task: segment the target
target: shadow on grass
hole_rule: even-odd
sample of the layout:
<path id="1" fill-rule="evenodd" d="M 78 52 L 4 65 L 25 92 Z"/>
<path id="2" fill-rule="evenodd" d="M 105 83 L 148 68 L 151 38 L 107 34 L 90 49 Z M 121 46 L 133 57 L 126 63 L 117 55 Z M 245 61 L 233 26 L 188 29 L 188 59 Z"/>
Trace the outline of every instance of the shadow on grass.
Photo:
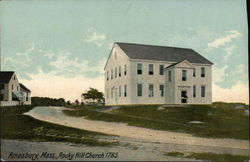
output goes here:
<path id="1" fill-rule="evenodd" d="M 245 109 L 249 108 L 247 104 L 241 109 L 235 109 L 235 105 L 238 103 L 224 103 L 218 102 L 211 105 L 193 105 L 182 107 L 166 107 L 160 110 L 158 108 L 159 105 L 155 105 L 123 106 L 119 109 L 114 110 L 110 112 L 98 112 L 94 110 L 101 107 L 92 106 L 72 106 L 76 109 L 72 110 L 62 110 L 66 115 L 79 117 L 84 116 L 88 119 L 105 121 L 110 122 L 122 122 L 127 123 L 134 126 L 142 127 L 159 130 L 164 130 L 187 133 L 190 133 L 196 136 L 206 137 L 211 138 L 226 138 L 245 139 L 245 140 L 249 138 L 248 129 L 248 116 L 244 114 Z M 190 123 L 192 121 L 200 121 L 200 124 Z"/>
<path id="2" fill-rule="evenodd" d="M 62 126 L 61 125 L 53 124 L 37 120 L 29 116 L 23 115 L 22 114 L 31 110 L 34 106 L 20 106 L 16 107 L 1 107 L 1 138 L 6 139 L 20 139 L 39 142 L 49 141 L 58 142 L 67 142 L 85 144 L 92 146 L 103 146 L 116 145 L 118 142 L 110 142 L 98 141 L 98 138 L 107 134 L 105 134 L 82 130 L 74 128 Z"/>

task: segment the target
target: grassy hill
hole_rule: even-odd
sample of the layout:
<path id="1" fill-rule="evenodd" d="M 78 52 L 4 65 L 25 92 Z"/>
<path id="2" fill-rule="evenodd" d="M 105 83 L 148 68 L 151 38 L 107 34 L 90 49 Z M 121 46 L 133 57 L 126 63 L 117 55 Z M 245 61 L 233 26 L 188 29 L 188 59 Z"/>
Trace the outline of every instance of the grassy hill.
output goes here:
<path id="1" fill-rule="evenodd" d="M 110 111 L 102 112 L 96 111 L 101 108 L 97 106 L 71 106 L 76 109 L 72 111 L 66 110 L 62 111 L 67 115 L 81 117 L 79 116 L 84 116 L 90 119 L 95 120 L 99 120 L 111 122 L 122 122 L 127 123 L 130 125 L 142 127 L 159 130 L 166 130 L 170 131 L 179 132 L 190 133 L 196 136 L 206 137 L 213 138 L 224 138 L 247 139 L 249 138 L 249 121 L 248 123 L 249 116 L 246 115 L 245 110 L 250 108 L 248 107 L 250 106 L 236 103 L 226 103 L 218 102 L 211 105 L 199 105 L 181 106 L 173 107 L 169 106 L 159 108 L 159 105 L 151 105 L 129 106 L 121 106 L 121 108 Z"/>
<path id="2" fill-rule="evenodd" d="M 32 109 L 35 106 L 15 106 L 11 107 L 0 107 L 1 113 L 1 139 L 16 139 L 34 141 L 41 142 L 45 141 L 62 142 L 68 142 L 80 144 L 84 144 L 92 146 L 107 146 L 111 145 L 116 144 L 111 142 L 99 141 L 99 136 L 104 136 L 105 134 L 78 129 L 59 125 L 45 122 L 35 119 L 29 116 L 23 115 L 22 114 Z"/>

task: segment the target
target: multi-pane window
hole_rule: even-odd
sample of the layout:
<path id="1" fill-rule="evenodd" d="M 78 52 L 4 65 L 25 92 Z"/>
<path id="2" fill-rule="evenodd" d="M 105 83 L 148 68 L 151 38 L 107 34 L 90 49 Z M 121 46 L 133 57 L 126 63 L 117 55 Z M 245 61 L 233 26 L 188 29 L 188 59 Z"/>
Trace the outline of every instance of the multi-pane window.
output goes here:
<path id="1" fill-rule="evenodd" d="M 168 81 L 171 82 L 171 71 L 168 71 Z"/>
<path id="2" fill-rule="evenodd" d="M 4 84 L 0 84 L 0 89 L 4 89 Z"/>
<path id="3" fill-rule="evenodd" d="M 137 74 L 140 75 L 142 74 L 142 63 L 137 63 Z"/>
<path id="4" fill-rule="evenodd" d="M 142 84 L 137 84 L 137 95 L 138 97 L 142 96 Z"/>
<path id="5" fill-rule="evenodd" d="M 121 97 L 121 86 L 119 86 L 119 97 Z"/>
<path id="6" fill-rule="evenodd" d="M 154 91 L 153 84 L 149 84 L 149 93 L 148 91 L 149 95 L 148 93 L 149 97 L 154 97 Z"/>
<path id="7" fill-rule="evenodd" d="M 196 75 L 196 69 L 194 67 L 193 72 L 193 77 L 197 76 Z"/>
<path id="8" fill-rule="evenodd" d="M 111 69 L 111 81 L 113 78 L 113 69 Z"/>
<path id="9" fill-rule="evenodd" d="M 160 65 L 159 68 L 159 75 L 164 75 L 164 65 Z"/>
<path id="10" fill-rule="evenodd" d="M 127 85 L 124 85 L 124 97 L 127 97 Z"/>
<path id="11" fill-rule="evenodd" d="M 5 100 L 2 98 L 4 98 L 3 94 L 0 94 L 0 101 L 1 101 Z"/>
<path id="12" fill-rule="evenodd" d="M 201 86 L 201 97 L 205 97 L 205 86 Z"/>
<path id="13" fill-rule="evenodd" d="M 121 77 L 121 66 L 119 66 L 119 77 Z"/>
<path id="14" fill-rule="evenodd" d="M 117 78 L 117 68 L 115 68 L 115 78 Z"/>
<path id="15" fill-rule="evenodd" d="M 205 77 L 205 67 L 201 67 L 201 77 Z"/>
<path id="16" fill-rule="evenodd" d="M 193 97 L 196 97 L 196 86 L 194 84 L 193 89 Z"/>
<path id="17" fill-rule="evenodd" d="M 149 64 L 149 75 L 153 75 L 153 64 Z"/>
<path id="18" fill-rule="evenodd" d="M 109 79 L 109 71 L 107 71 L 107 77 L 106 75 L 107 78 L 107 82 Z"/>
<path id="19" fill-rule="evenodd" d="M 164 85 L 162 83 L 159 87 L 160 92 L 160 96 L 163 97 L 164 97 Z"/>
<path id="20" fill-rule="evenodd" d="M 125 63 L 124 68 L 124 75 L 128 74 L 127 73 L 127 65 Z"/>
<path id="21" fill-rule="evenodd" d="M 187 79 L 187 71 L 186 70 L 182 70 L 182 81 L 186 81 Z"/>

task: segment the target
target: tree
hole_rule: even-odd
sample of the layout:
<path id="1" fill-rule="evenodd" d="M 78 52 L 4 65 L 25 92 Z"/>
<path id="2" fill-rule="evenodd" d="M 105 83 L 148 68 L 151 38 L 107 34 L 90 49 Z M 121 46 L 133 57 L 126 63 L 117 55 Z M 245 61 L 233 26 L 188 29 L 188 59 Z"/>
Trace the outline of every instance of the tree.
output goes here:
<path id="1" fill-rule="evenodd" d="M 82 94 L 81 96 L 85 99 L 92 99 L 93 102 L 97 101 L 100 102 L 104 102 L 104 95 L 103 93 L 98 91 L 97 89 L 90 87 L 88 91 L 86 93 L 82 93 Z"/>
<path id="2" fill-rule="evenodd" d="M 76 98 L 75 104 L 78 105 L 79 105 L 79 102 Z"/>
<path id="3" fill-rule="evenodd" d="M 66 105 L 66 103 L 65 99 L 61 98 L 58 99 L 46 97 L 31 97 L 31 99 L 32 105 L 37 106 L 62 106 Z"/>

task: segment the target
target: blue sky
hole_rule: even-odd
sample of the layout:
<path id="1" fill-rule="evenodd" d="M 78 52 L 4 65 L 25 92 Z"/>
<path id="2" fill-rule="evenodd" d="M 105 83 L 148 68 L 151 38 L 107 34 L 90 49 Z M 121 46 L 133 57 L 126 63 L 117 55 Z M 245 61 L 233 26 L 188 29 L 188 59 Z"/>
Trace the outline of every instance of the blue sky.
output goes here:
<path id="1" fill-rule="evenodd" d="M 247 70 L 248 63 L 247 60 L 248 53 L 247 44 L 247 36 L 248 32 L 247 25 L 246 6 L 245 1 L 241 0 L 160 0 L 104 0 L 100 1 L 94 0 L 90 1 L 86 0 L 14 0 L 7 1 L 3 0 L 0 4 L 2 69 L 16 71 L 19 77 L 19 80 L 27 84 L 31 89 L 34 95 L 57 97 L 58 96 L 67 98 L 73 100 L 89 86 L 94 86 L 102 90 L 104 85 L 103 74 L 103 68 L 110 51 L 111 45 L 115 42 L 127 42 L 191 48 L 207 58 L 214 63 L 213 70 L 213 86 L 215 89 L 215 98 L 212 100 L 236 101 L 236 94 L 242 96 L 236 89 L 245 89 L 240 92 L 247 96 L 248 79 Z M 218 95 L 216 96 L 219 92 L 224 93 L 234 93 L 234 96 L 231 95 L 222 97 Z M 76 83 L 77 87 L 72 87 L 71 82 Z M 66 89 L 61 90 L 58 84 Z M 66 92 L 72 94 L 72 96 L 66 95 Z M 50 90 L 54 86 L 54 92 Z M 73 93 L 72 88 L 77 89 Z M 244 100 L 248 100 L 245 96 Z"/>

